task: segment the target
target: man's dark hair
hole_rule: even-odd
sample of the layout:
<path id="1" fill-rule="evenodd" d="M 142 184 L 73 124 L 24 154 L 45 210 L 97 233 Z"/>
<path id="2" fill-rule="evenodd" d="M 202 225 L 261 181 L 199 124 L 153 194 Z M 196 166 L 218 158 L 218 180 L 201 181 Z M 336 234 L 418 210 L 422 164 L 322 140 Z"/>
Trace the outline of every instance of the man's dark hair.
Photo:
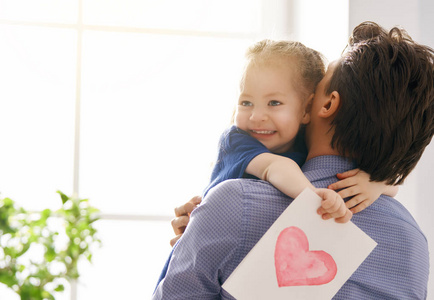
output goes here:
<path id="1" fill-rule="evenodd" d="M 418 162 L 425 148 L 430 142 L 434 133 L 434 51 L 429 47 L 415 43 L 404 30 L 396 27 L 388 32 L 374 22 L 365 22 L 356 27 L 353 32 L 346 51 L 337 64 L 326 92 L 337 91 L 340 95 L 341 105 L 332 123 L 335 132 L 330 145 L 344 155 L 355 160 L 360 169 L 370 174 L 373 181 L 385 181 L 389 184 L 401 184 Z"/>

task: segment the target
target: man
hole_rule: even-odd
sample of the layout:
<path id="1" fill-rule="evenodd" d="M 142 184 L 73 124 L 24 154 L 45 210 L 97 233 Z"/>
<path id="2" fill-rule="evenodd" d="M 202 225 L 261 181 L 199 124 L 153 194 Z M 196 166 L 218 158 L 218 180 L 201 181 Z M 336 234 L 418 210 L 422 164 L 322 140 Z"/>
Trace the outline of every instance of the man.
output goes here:
<path id="1" fill-rule="evenodd" d="M 374 23 L 363 23 L 354 29 L 347 51 L 342 58 L 330 65 L 325 77 L 319 84 L 312 104 L 311 121 L 306 130 L 306 143 L 308 147 L 308 156 L 302 170 L 314 186 L 324 188 L 337 180 L 335 175 L 357 167 L 370 174 L 372 180 L 400 184 L 413 169 L 434 134 L 434 51 L 427 47 L 416 44 L 402 31 L 396 28 L 388 32 Z M 175 249 L 165 278 L 157 287 L 153 299 L 234 299 L 221 286 L 251 249 L 292 201 L 266 182 L 257 180 L 239 179 L 224 182 L 210 191 L 200 206 L 193 212 L 188 228 Z M 429 262 L 427 241 L 409 212 L 392 197 L 382 196 L 362 212 L 353 215 L 352 221 L 379 244 L 337 293 L 333 299 L 426 299 L 429 268 Z"/>

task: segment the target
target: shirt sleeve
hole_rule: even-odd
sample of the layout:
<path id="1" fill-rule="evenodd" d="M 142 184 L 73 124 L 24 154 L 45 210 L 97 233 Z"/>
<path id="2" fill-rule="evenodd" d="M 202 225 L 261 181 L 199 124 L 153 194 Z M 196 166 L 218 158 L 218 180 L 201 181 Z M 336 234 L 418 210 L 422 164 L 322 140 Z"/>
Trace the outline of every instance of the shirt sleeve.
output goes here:
<path id="1" fill-rule="evenodd" d="M 234 256 L 238 255 L 241 234 L 243 209 L 242 202 L 242 190 L 237 184 L 237 188 L 226 188 L 230 183 L 211 191 L 200 206 L 193 211 L 190 222 L 184 234 L 174 250 L 166 276 L 157 287 L 153 296 L 152 300 L 163 299 L 167 300 L 174 299 L 198 299 L 202 300 L 213 299 L 222 299 L 221 294 L 226 294 L 225 299 L 231 298 L 221 287 L 223 270 L 231 269 L 233 265 L 227 266 L 234 260 Z M 231 199 L 230 204 L 227 203 L 227 199 Z"/>
<path id="2" fill-rule="evenodd" d="M 233 179 L 242 178 L 250 161 L 258 155 L 264 153 L 270 153 L 270 151 L 260 142 L 251 136 L 246 132 L 234 126 L 232 126 L 222 134 L 219 142 L 218 157 L 211 175 L 210 183 L 204 191 L 205 196 L 208 190 L 227 179 Z"/>

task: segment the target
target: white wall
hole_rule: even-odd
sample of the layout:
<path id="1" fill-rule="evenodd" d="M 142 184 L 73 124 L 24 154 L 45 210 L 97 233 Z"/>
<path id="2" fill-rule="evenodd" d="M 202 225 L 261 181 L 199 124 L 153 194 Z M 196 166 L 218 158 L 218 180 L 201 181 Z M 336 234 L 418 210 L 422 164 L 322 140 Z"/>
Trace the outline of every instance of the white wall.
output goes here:
<path id="1" fill-rule="evenodd" d="M 434 36 L 433 32 L 434 28 L 434 2 L 430 0 L 384 0 L 380 1 L 376 0 L 349 0 L 349 33 L 357 25 L 364 21 L 373 21 L 388 29 L 394 26 L 401 25 L 417 43 L 428 45 L 434 49 Z M 432 218 L 432 212 L 434 212 L 434 203 L 433 199 L 434 191 L 434 142 L 430 143 L 418 165 L 400 190 L 397 198 L 410 210 L 424 232 L 428 240 L 431 257 L 431 270 L 434 265 L 434 218 Z M 434 276 L 431 275 L 428 290 L 428 299 L 434 299 Z"/>

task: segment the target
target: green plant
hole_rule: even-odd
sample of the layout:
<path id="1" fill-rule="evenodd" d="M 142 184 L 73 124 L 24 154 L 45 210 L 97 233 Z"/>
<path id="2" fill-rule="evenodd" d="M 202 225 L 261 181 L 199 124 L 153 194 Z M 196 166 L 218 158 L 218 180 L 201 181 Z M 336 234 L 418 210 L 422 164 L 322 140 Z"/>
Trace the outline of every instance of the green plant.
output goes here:
<path id="1" fill-rule="evenodd" d="M 19 207 L 9 198 L 0 199 L 0 282 L 12 289 L 23 299 L 39 300 L 46 299 L 54 299 L 53 292 L 63 292 L 64 284 L 79 277 L 77 266 L 78 262 L 83 258 L 91 262 L 93 248 L 100 245 L 100 241 L 96 236 L 97 231 L 94 227 L 94 223 L 98 218 L 99 211 L 90 205 L 87 199 L 77 199 L 69 197 L 58 190 L 63 204 L 60 209 L 54 212 L 48 209 L 38 212 L 31 212 Z"/>

